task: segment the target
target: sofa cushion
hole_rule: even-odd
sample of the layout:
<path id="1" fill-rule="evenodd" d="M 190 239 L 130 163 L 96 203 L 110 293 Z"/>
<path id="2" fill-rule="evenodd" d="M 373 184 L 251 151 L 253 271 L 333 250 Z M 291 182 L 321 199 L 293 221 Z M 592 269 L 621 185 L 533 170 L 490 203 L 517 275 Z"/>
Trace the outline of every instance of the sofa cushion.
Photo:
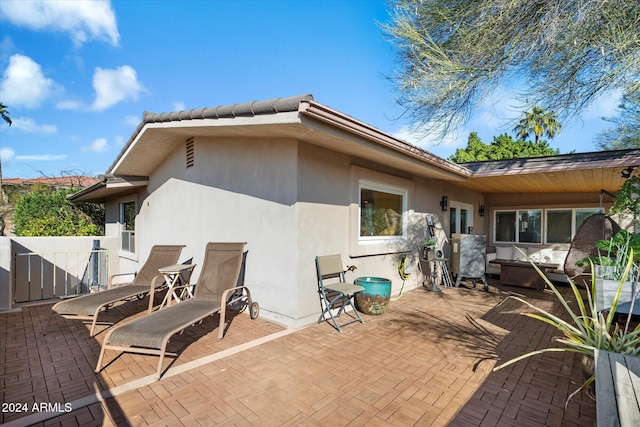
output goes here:
<path id="1" fill-rule="evenodd" d="M 565 260 L 568 254 L 568 250 L 553 250 L 552 252 L 551 261 L 549 262 L 555 263 L 559 265 L 558 269 L 563 269 Z"/>
<path id="2" fill-rule="evenodd" d="M 548 263 L 552 263 L 553 252 L 552 248 L 537 248 L 529 247 L 529 255 L 534 262 Z"/>
<path id="3" fill-rule="evenodd" d="M 525 247 L 514 247 L 513 250 L 513 254 L 511 259 L 516 260 L 523 261 L 527 261 L 528 251 L 529 250 Z"/>
<path id="4" fill-rule="evenodd" d="M 510 247 L 502 247 L 498 246 L 500 247 L 496 247 L 496 257 L 497 259 L 510 260 L 514 259 L 512 253 L 513 253 L 512 249 L 514 248 Z"/>

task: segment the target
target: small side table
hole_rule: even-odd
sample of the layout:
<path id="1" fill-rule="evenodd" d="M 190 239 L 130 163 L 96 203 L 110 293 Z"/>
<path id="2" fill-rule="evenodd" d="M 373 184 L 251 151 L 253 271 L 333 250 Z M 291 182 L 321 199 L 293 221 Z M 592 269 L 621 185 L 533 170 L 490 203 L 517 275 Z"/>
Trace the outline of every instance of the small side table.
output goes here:
<path id="1" fill-rule="evenodd" d="M 181 302 L 185 291 L 190 298 L 193 298 L 192 286 L 188 286 L 191 273 L 197 264 L 177 264 L 160 268 L 158 271 L 163 275 L 168 286 L 167 292 L 159 308 L 160 309 L 171 304 L 171 298 L 175 299 L 176 303 Z M 176 293 L 175 286 L 183 286 L 183 292 L 181 292 L 179 297 Z"/>

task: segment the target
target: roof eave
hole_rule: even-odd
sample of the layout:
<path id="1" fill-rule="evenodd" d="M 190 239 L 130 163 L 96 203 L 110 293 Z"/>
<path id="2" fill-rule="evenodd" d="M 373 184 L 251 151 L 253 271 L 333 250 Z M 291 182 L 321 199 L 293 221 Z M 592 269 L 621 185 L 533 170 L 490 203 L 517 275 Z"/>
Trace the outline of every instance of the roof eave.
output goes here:
<path id="1" fill-rule="evenodd" d="M 367 124 L 312 100 L 304 100 L 300 102 L 299 112 L 303 114 L 337 127 L 359 136 L 375 142 L 383 146 L 420 161 L 434 166 L 461 178 L 468 178 L 472 173 L 469 169 L 441 158 L 421 148 L 394 137 Z"/>
<path id="2" fill-rule="evenodd" d="M 68 200 L 72 202 L 104 203 L 109 198 L 117 197 L 132 193 L 137 191 L 141 188 L 147 186 L 149 182 L 148 177 L 134 177 L 130 176 L 122 177 L 116 177 L 112 175 L 102 175 L 100 181 L 76 193 L 67 196 Z"/>

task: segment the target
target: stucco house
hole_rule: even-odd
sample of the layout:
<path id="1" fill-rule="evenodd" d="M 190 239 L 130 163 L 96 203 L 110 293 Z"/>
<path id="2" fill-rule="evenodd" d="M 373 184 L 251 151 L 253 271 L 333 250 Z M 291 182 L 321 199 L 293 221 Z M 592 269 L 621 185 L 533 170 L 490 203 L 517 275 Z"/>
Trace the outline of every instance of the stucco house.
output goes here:
<path id="1" fill-rule="evenodd" d="M 317 255 L 341 253 L 347 263 L 358 266 L 351 279 L 364 274 L 391 278 L 395 294 L 403 285 L 397 271 L 397 263 L 406 252 L 417 254 L 417 247 L 426 236 L 426 215 L 438 219 L 444 234 L 469 231 L 486 235 L 489 250 L 523 243 L 541 248 L 567 248 L 572 235 L 585 214 L 611 206 L 609 194 L 617 191 L 624 181 L 621 170 L 640 166 L 640 150 L 591 153 L 457 165 L 315 101 L 311 94 L 217 107 L 159 114 L 147 113 L 101 181 L 72 196 L 73 201 L 106 202 L 106 236 L 122 236 L 118 259 L 121 271 L 130 271 L 145 258 L 153 244 L 186 244 L 182 258 L 192 257 L 199 264 L 207 241 L 247 241 L 246 281 L 264 316 L 295 328 L 315 321 L 320 312 L 314 261 Z M 420 286 L 422 279 L 416 271 L 405 285 L 405 290 Z"/>

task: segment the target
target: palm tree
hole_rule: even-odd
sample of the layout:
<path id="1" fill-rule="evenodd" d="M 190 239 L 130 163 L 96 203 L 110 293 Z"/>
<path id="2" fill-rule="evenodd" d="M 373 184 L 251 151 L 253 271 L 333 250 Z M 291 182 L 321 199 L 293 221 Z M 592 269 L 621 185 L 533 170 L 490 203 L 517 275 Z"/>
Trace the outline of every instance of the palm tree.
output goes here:
<path id="1" fill-rule="evenodd" d="M 0 115 L 5 122 L 11 126 L 12 122 L 9 116 L 9 114 L 8 107 L 1 102 L 0 103 Z"/>
<path id="2" fill-rule="evenodd" d="M 525 112 L 523 117 L 515 127 L 514 130 L 517 136 L 525 140 L 532 131 L 535 136 L 535 143 L 538 144 L 540 137 L 544 134 L 552 139 L 560 132 L 561 124 L 558 122 L 556 113 L 552 111 L 546 112 L 541 107 L 533 106 L 531 112 Z"/>
<path id="3" fill-rule="evenodd" d="M 10 127 L 12 123 L 12 122 L 9 116 L 9 114 L 8 107 L 1 102 L 0 103 L 0 116 Z M 1 160 L 0 162 L 0 204 L 1 206 L 4 202 L 4 198 L 2 190 L 2 175 Z M 4 234 L 0 232 L 0 236 Z M 0 223 L 0 228 L 2 228 L 2 226 Z"/>

